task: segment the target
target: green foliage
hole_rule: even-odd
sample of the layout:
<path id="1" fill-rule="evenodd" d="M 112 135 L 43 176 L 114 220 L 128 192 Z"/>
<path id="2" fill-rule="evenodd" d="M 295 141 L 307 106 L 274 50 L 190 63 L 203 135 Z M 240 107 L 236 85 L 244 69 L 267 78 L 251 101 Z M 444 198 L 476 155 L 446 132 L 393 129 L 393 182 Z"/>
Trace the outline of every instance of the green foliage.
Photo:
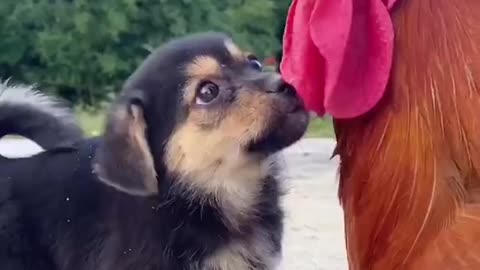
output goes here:
<path id="1" fill-rule="evenodd" d="M 169 39 L 191 33 L 212 30 L 230 33 L 238 43 L 262 57 L 274 55 L 280 48 L 278 29 L 283 27 L 284 16 L 282 12 L 291 0 L 279 0 L 1 0 L 0 5 L 0 38 L 0 78 L 29 83 L 37 83 L 41 88 L 58 94 L 73 102 L 88 105 L 97 105 L 108 98 L 121 88 L 121 84 L 150 51 Z"/>
<path id="2" fill-rule="evenodd" d="M 283 40 L 283 36 L 285 27 L 286 19 L 291 2 L 290 0 L 278 0 L 277 3 L 275 11 L 276 11 L 276 17 L 280 21 L 278 21 L 275 34 L 276 34 L 277 41 L 281 44 Z M 278 63 L 280 63 L 282 58 L 282 52 L 280 48 L 275 55 Z"/>
<path id="3" fill-rule="evenodd" d="M 331 118 L 312 118 L 309 125 L 306 136 L 310 138 L 335 138 L 335 134 Z"/>

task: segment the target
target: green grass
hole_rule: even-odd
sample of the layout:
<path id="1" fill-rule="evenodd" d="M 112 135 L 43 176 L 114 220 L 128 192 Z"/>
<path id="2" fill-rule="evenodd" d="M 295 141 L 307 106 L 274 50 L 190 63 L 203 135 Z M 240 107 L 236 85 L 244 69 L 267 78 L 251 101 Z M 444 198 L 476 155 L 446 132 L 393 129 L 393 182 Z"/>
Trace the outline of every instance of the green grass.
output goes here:
<path id="1" fill-rule="evenodd" d="M 105 118 L 105 110 L 100 109 L 94 110 L 76 109 L 76 113 L 77 119 L 84 131 L 86 135 L 92 136 L 96 136 L 102 134 L 104 128 Z M 327 118 L 322 119 L 320 118 L 312 118 L 306 137 L 311 138 L 330 138 L 334 137 L 334 134 L 331 119 Z"/>
<path id="2" fill-rule="evenodd" d="M 105 117 L 105 110 L 101 109 L 83 109 L 77 108 L 75 111 L 77 120 L 80 125 L 83 129 L 86 135 L 91 136 L 96 136 L 102 134 L 104 129 Z"/>
<path id="3" fill-rule="evenodd" d="M 334 138 L 334 133 L 331 119 L 329 118 L 312 118 L 306 135 L 307 138 Z"/>

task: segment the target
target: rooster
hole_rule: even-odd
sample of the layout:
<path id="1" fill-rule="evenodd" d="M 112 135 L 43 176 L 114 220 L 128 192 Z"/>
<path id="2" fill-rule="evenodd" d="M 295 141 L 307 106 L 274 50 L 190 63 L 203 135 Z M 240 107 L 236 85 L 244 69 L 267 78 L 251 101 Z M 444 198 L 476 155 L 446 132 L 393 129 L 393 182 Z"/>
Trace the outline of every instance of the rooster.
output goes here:
<path id="1" fill-rule="evenodd" d="M 330 114 L 333 118 L 337 142 L 335 153 L 340 157 L 339 178 L 339 197 L 344 210 L 345 232 L 349 270 L 463 270 L 480 269 L 480 0 L 294 0 L 289 10 L 284 38 L 283 58 L 281 70 L 285 79 L 296 87 L 309 108 L 321 115 Z"/>

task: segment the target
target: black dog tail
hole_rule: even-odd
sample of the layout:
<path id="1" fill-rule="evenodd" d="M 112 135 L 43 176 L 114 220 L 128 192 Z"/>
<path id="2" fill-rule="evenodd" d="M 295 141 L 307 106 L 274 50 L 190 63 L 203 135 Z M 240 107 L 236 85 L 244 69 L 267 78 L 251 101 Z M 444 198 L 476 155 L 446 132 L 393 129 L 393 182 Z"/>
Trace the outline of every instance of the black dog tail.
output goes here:
<path id="1" fill-rule="evenodd" d="M 80 140 L 83 136 L 82 130 L 75 122 L 73 113 L 64 105 L 60 101 L 39 92 L 31 86 L 19 85 L 11 85 L 0 82 L 0 138 L 6 135 L 20 135 L 33 141 L 44 149 L 51 149 L 59 147 L 66 147 L 71 146 L 73 142 Z"/>

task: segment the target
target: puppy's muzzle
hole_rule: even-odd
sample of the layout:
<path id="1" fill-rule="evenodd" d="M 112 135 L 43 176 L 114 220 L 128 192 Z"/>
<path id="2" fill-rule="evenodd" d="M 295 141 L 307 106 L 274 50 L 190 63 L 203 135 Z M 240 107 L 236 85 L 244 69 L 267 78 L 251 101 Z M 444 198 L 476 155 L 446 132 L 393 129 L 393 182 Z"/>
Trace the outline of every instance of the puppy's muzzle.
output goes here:
<path id="1" fill-rule="evenodd" d="M 279 95 L 279 99 L 280 98 L 286 99 L 285 110 L 288 113 L 292 113 L 300 110 L 304 110 L 304 103 L 297 94 L 296 89 L 291 85 L 286 82 L 279 76 L 273 76 L 269 81 L 269 85 L 267 85 L 266 90 L 267 93 Z"/>
<path id="2" fill-rule="evenodd" d="M 296 89 L 291 85 L 287 83 L 277 74 L 268 74 L 263 80 L 263 87 L 265 94 L 269 96 L 272 100 L 271 116 L 269 120 L 268 127 L 261 138 L 256 140 L 251 144 L 250 149 L 254 151 L 272 153 L 289 146 L 299 140 L 304 134 L 308 126 L 309 119 L 308 114 L 302 100 L 297 94 Z"/>

